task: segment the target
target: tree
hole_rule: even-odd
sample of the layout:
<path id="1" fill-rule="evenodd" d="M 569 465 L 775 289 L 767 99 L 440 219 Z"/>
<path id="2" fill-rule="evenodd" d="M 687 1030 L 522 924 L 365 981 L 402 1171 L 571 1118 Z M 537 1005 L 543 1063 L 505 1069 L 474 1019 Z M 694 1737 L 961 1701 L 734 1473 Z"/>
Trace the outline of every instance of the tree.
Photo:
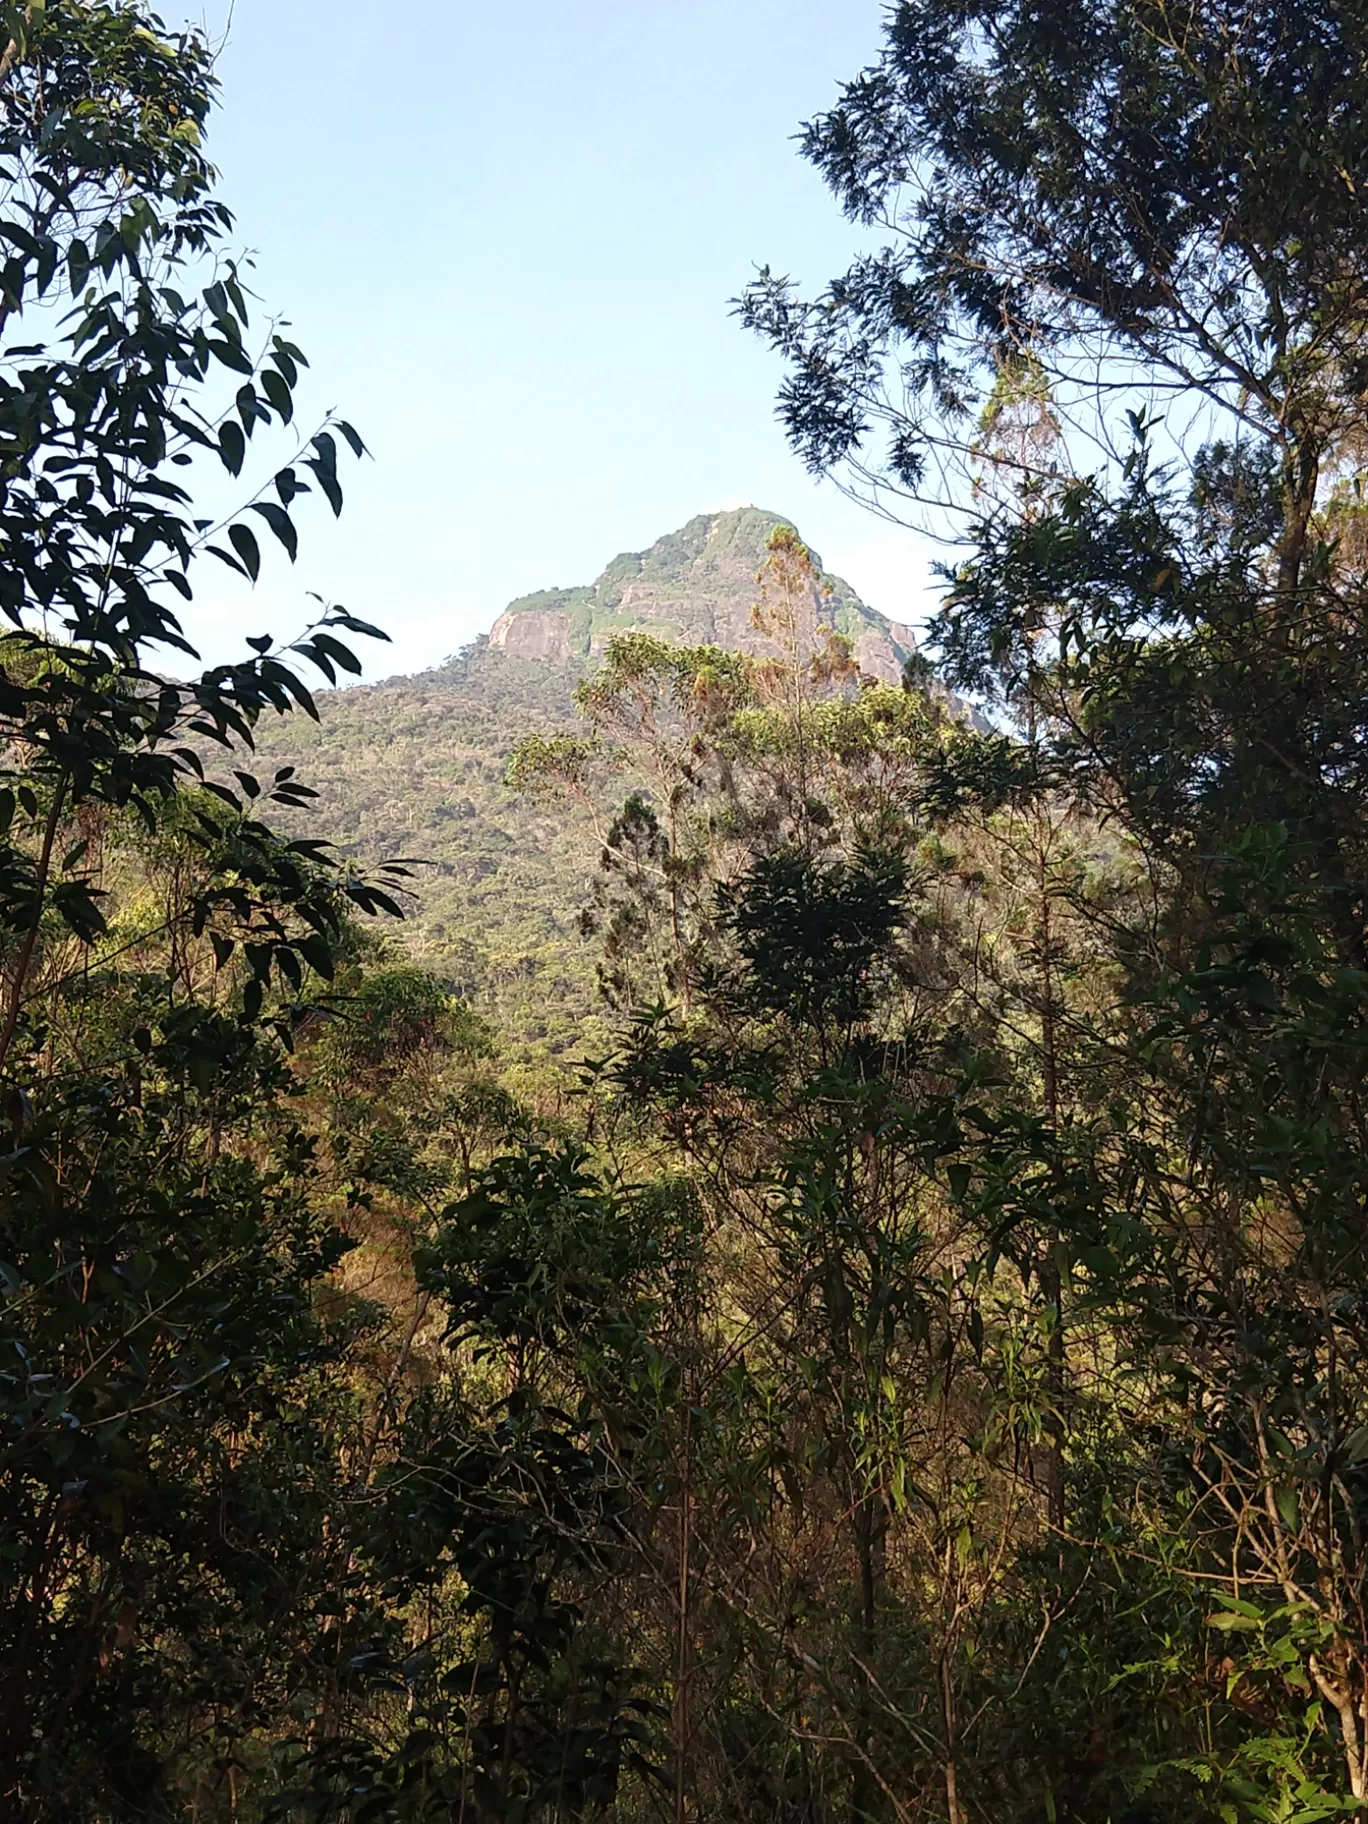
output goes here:
<path id="1" fill-rule="evenodd" d="M 0 1626 L 6 1663 L 20 1669 L 0 1704 L 0 1813 L 18 1819 L 52 1807 L 71 1818 L 174 1815 L 247 1777 L 254 1733 L 327 1669 L 315 1607 L 335 1575 L 345 1450 L 361 1418 L 337 1367 L 373 1319 L 352 1302 L 326 1312 L 316 1297 L 349 1242 L 309 1199 L 313 1139 L 290 1117 L 285 1049 L 305 980 L 322 983 L 352 912 L 396 907 L 391 893 L 328 866 L 320 844 L 281 842 L 254 812 L 309 796 L 292 772 L 206 781 L 204 753 L 249 748 L 260 715 L 315 705 L 290 661 L 308 661 L 330 679 L 359 665 L 336 633 L 376 631 L 331 609 L 287 654 L 259 638 L 249 659 L 180 683 L 157 668 L 164 655 L 193 660 L 170 602 L 190 599 L 197 560 L 209 553 L 254 580 L 262 562 L 252 514 L 295 556 L 297 498 L 316 489 L 339 511 L 338 438 L 360 454 L 357 434 L 339 421 L 308 436 L 224 528 L 198 518 L 182 473 L 198 455 L 237 475 L 264 432 L 291 424 L 302 354 L 268 327 L 252 347 L 246 295 L 200 140 L 215 89 L 209 50 L 193 33 L 175 38 L 139 6 L 70 0 L 9 11 L 0 73 L 0 287 L 8 343 L 0 373 L 0 605 L 10 625 L 0 645 L 0 931 L 0 1069 L 6 1130 L 0 1237 L 0 1423 L 5 1491 Z"/>
<path id="2" fill-rule="evenodd" d="M 1212 406 L 1230 434 L 1271 446 L 1280 516 L 1277 557 L 1280 586 L 1293 588 L 1307 552 L 1318 477 L 1358 421 L 1363 321 L 1361 219 L 1353 201 L 1368 153 L 1359 130 L 1363 77 L 1352 48 L 1360 19 L 1353 7 L 1262 8 L 1257 19 L 1230 5 L 1176 8 L 1124 0 L 1104 7 L 902 0 L 890 16 L 880 61 L 844 88 L 839 105 L 804 128 L 803 148 L 853 220 L 888 227 L 893 237 L 810 305 L 767 273 L 746 297 L 745 314 L 792 362 L 781 405 L 794 445 L 819 470 L 848 460 L 917 492 L 930 485 L 936 457 L 958 458 L 968 441 L 955 428 L 991 393 L 1006 363 L 1036 363 L 1071 426 L 1104 437 L 1125 403 L 1159 402 L 1177 434 Z M 890 432 L 886 454 L 868 444 L 878 422 Z M 1023 474 L 1038 465 L 1021 451 Z"/>
<path id="3" fill-rule="evenodd" d="M 948 681 L 990 694 L 1026 737 L 1025 757 L 981 743 L 956 789 L 991 797 L 1014 768 L 1030 799 L 1063 792 L 1131 844 L 1144 886 L 1129 917 L 1096 916 L 1093 939 L 1125 986 L 1090 1055 L 1104 1107 L 1060 1226 L 1082 1321 L 1099 1322 L 1154 1404 L 1154 1455 L 1134 1486 L 1136 1518 L 1155 1489 L 1167 1537 L 1221 1593 L 1211 1629 L 1249 1647 L 1225 1655 L 1224 1746 L 1182 1759 L 1255 1817 L 1368 1799 L 1358 1439 L 1359 1091 L 1363 1061 L 1365 587 L 1357 525 L 1365 384 L 1362 83 L 1355 8 L 1104 6 L 916 3 L 890 14 L 885 53 L 805 135 L 805 148 L 850 214 L 892 237 L 811 305 L 767 274 L 747 297 L 746 315 L 790 360 L 781 406 L 795 445 L 818 470 L 851 464 L 871 483 L 958 505 L 974 520 L 935 628 Z M 973 499 L 977 417 L 1006 377 L 1025 371 L 1064 433 L 1047 448 L 1019 442 L 1017 501 Z M 1044 1167 L 1059 1151 L 1044 1127 L 1027 1147 Z"/>

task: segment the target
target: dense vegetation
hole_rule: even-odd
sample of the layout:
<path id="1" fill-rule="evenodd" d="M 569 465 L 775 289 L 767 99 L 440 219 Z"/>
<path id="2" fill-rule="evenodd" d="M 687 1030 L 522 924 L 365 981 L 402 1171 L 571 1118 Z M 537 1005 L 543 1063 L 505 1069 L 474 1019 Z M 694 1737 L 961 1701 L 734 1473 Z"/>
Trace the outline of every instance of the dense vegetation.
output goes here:
<path id="1" fill-rule="evenodd" d="M 482 642 L 438 669 L 369 686 L 319 693 L 317 721 L 293 717 L 259 732 L 258 749 L 272 767 L 292 765 L 319 797 L 280 816 L 279 827 L 294 838 L 329 840 L 339 855 L 368 868 L 393 855 L 416 858 L 402 935 L 405 949 L 498 1025 L 506 1049 L 544 1066 L 609 1040 L 594 993 L 594 959 L 576 921 L 596 859 L 583 831 L 553 807 L 518 794 L 505 779 L 510 755 L 528 728 L 569 729 L 574 723 L 573 691 L 583 668 L 580 663 L 511 658 Z"/>
<path id="2" fill-rule="evenodd" d="M 264 527 L 292 558 L 310 508 L 340 509 L 345 423 L 292 431 L 301 352 L 250 318 L 200 136 L 214 93 L 206 49 L 119 0 L 64 0 L 7 13 L 3 103 L 0 642 L 0 1452 L 0 1816 L 8 1820 L 675 1821 L 1304 1824 L 1368 1810 L 1368 1319 L 1364 437 L 1368 149 L 1359 10 L 907 1 L 888 13 L 886 52 L 804 140 L 846 209 L 894 238 L 813 302 L 765 276 L 743 307 L 791 363 L 781 405 L 806 459 L 965 510 L 972 523 L 934 631 L 944 681 L 985 705 L 967 720 L 911 665 L 899 685 L 862 677 L 843 632 L 812 628 L 813 561 L 791 528 L 774 528 L 756 584 L 757 651 L 624 632 L 491 777 L 492 734 L 557 676 L 484 658 L 451 759 L 526 832 L 521 880 L 579 866 L 583 894 L 528 893 L 519 916 L 594 954 L 600 1002 L 571 1070 L 507 1045 L 496 998 L 472 1007 L 459 930 L 405 951 L 376 927 L 423 872 L 361 872 L 288 824 L 335 760 L 321 736 L 313 782 L 265 751 L 277 718 L 318 715 L 304 674 L 346 675 L 368 624 L 335 607 L 293 643 L 196 677 L 173 611 L 211 558 L 256 576 Z M 375 753 L 442 682 L 352 697 Z M 211 466 L 242 482 L 242 510 L 208 525 L 189 489 Z M 362 760 L 371 789 L 403 803 L 407 777 Z"/>
<path id="3" fill-rule="evenodd" d="M 785 522 L 772 513 L 748 507 L 699 517 L 640 553 L 620 553 L 591 586 L 538 592 L 511 602 L 499 625 L 556 614 L 560 649 L 529 657 L 484 636 L 433 671 L 320 695 L 318 721 L 290 717 L 258 732 L 259 752 L 276 765 L 294 765 L 319 797 L 280 816 L 278 826 L 292 835 L 328 839 L 340 854 L 372 867 L 387 856 L 412 855 L 421 861 L 404 933 L 405 947 L 497 1023 L 506 1050 L 541 1070 L 601 1049 L 612 1042 L 595 994 L 595 958 L 577 920 L 596 858 L 584 825 L 510 785 L 509 759 L 530 727 L 548 733 L 573 727 L 575 687 L 616 634 L 645 631 L 678 644 L 772 645 L 750 619 L 770 535 Z M 906 653 L 887 623 L 860 602 L 848 584 L 818 567 L 810 592 L 824 622 L 878 655 L 885 673 L 896 677 Z M 614 798 L 606 790 L 595 805 L 605 829 Z"/>

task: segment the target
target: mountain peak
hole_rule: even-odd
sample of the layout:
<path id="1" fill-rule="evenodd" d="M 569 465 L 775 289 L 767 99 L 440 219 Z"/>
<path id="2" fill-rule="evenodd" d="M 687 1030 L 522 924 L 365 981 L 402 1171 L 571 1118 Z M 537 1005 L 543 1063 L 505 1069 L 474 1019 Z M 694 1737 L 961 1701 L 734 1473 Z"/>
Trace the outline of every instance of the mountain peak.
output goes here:
<path id="1" fill-rule="evenodd" d="M 754 506 L 739 506 L 697 515 L 643 551 L 621 553 L 610 562 L 594 583 L 567 589 L 545 589 L 513 601 L 493 625 L 489 644 L 514 659 L 589 661 L 617 632 L 647 632 L 679 644 L 715 644 L 734 651 L 766 651 L 770 643 L 752 623 L 751 611 L 759 593 L 757 575 L 769 555 L 769 539 L 776 528 L 793 524 L 783 516 Z M 915 646 L 912 631 L 867 607 L 843 579 L 826 574 L 816 553 L 811 553 L 818 579 L 813 592 L 814 619 L 851 639 L 860 667 L 871 675 L 894 683 Z"/>

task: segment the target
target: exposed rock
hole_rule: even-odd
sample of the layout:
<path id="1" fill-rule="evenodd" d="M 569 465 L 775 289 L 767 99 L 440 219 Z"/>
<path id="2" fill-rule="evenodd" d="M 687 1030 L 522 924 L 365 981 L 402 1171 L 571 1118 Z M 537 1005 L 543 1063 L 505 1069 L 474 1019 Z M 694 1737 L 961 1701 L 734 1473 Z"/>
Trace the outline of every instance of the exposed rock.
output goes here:
<path id="1" fill-rule="evenodd" d="M 569 616 L 558 611 L 510 609 L 499 617 L 490 632 L 490 643 L 512 657 L 531 660 L 566 659 L 571 653 Z"/>
<path id="2" fill-rule="evenodd" d="M 762 591 L 756 577 L 769 557 L 768 542 L 775 528 L 790 523 L 780 516 L 753 507 L 696 517 L 643 552 L 624 553 L 611 562 L 593 585 L 544 591 L 514 601 L 494 625 L 489 641 L 511 656 L 529 659 L 587 659 L 601 651 L 615 633 L 643 630 L 682 644 L 716 644 L 732 650 L 772 654 L 778 643 L 754 623 L 753 611 Z M 870 609 L 842 579 L 825 574 L 816 553 L 811 553 L 819 579 L 802 602 L 787 604 L 796 645 L 815 646 L 821 626 L 831 627 L 851 640 L 859 666 L 868 676 L 896 683 L 916 644 L 910 629 Z"/>

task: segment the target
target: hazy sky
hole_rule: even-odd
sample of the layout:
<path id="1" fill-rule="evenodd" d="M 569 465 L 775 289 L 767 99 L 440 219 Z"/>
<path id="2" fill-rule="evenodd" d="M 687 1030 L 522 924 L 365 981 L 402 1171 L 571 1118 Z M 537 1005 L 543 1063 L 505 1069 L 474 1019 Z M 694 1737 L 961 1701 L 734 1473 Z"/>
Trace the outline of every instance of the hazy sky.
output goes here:
<path id="1" fill-rule="evenodd" d="M 190 620 L 207 657 L 225 656 L 238 635 L 299 624 L 310 587 L 385 625 L 395 644 L 368 662 L 370 676 L 436 662 L 486 628 L 509 598 L 539 587 L 589 581 L 617 551 L 639 548 L 698 512 L 750 501 L 790 515 L 832 568 L 886 614 L 915 619 L 927 605 L 928 548 L 809 479 L 787 448 L 772 409 L 780 364 L 730 316 L 729 302 L 764 261 L 816 286 L 843 266 L 857 241 L 792 137 L 878 49 L 879 0 L 528 0 L 518 6 L 427 0 L 386 8 L 356 0 L 235 0 L 209 0 L 209 30 L 229 30 L 220 65 L 224 95 L 210 145 L 266 305 L 287 315 L 313 366 L 308 405 L 341 408 L 372 445 L 375 461 L 344 473 L 348 508 L 336 526 L 321 504 L 305 515 L 298 568 L 272 559 L 254 595 L 226 574 Z"/>

